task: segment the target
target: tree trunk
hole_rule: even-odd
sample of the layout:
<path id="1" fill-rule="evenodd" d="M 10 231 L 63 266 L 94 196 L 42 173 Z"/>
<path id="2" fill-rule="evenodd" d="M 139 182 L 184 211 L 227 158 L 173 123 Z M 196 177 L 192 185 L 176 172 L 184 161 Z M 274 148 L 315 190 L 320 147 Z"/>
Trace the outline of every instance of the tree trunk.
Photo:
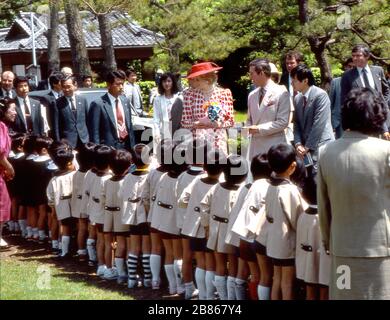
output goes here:
<path id="1" fill-rule="evenodd" d="M 59 71 L 60 69 L 59 43 L 58 32 L 59 19 L 58 14 L 59 8 L 59 4 L 57 0 L 50 0 L 49 6 L 50 10 L 50 27 L 47 34 L 48 46 L 48 68 L 49 74 L 55 71 Z"/>
<path id="2" fill-rule="evenodd" d="M 107 14 L 98 14 L 98 18 L 99 28 L 101 39 L 101 46 L 103 50 L 104 56 L 103 76 L 105 77 L 108 72 L 116 70 L 117 66 L 116 62 L 112 36 L 110 23 Z"/>
<path id="3" fill-rule="evenodd" d="M 65 13 L 69 39 L 71 48 L 72 61 L 73 65 L 73 71 L 77 78 L 80 84 L 82 75 L 91 75 L 91 69 L 88 54 L 85 43 L 81 19 L 78 7 L 77 1 L 73 0 L 63 0 L 64 4 Z"/>

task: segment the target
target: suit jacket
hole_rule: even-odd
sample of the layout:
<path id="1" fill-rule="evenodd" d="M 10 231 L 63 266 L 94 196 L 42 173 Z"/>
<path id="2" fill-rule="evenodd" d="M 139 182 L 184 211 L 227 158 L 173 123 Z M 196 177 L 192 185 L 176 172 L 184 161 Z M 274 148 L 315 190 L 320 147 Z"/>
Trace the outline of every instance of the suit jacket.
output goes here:
<path id="1" fill-rule="evenodd" d="M 286 88 L 289 93 L 290 88 L 289 87 L 289 73 L 286 71 L 284 71 L 281 76 L 279 83 L 280 85 L 284 85 Z"/>
<path id="2" fill-rule="evenodd" d="M 356 67 L 347 71 L 343 74 L 341 81 L 341 102 L 343 103 L 346 97 L 351 90 L 355 88 L 360 88 L 364 87 L 360 77 L 358 69 Z M 384 74 L 383 68 L 378 66 L 369 66 L 372 74 L 375 85 L 376 91 L 381 94 L 385 102 L 387 109 L 390 103 L 390 88 Z M 385 123 L 383 128 L 384 132 L 389 132 L 388 124 Z M 388 119 L 387 123 L 390 123 L 390 115 L 388 115 Z"/>
<path id="3" fill-rule="evenodd" d="M 51 90 L 48 94 L 42 97 L 42 106 L 44 106 L 46 110 L 47 119 L 50 130 L 48 135 L 54 139 L 56 139 L 56 138 L 54 134 L 54 119 L 56 104 L 56 99 L 52 91 Z"/>
<path id="4" fill-rule="evenodd" d="M 335 129 L 341 126 L 341 77 L 337 77 L 332 80 L 329 93 L 329 96 L 331 104 L 331 120 L 333 129 Z"/>
<path id="5" fill-rule="evenodd" d="M 41 114 L 41 106 L 40 101 L 30 98 L 29 97 L 31 111 L 30 109 L 32 124 L 32 133 L 38 135 L 44 135 L 44 120 Z M 12 131 L 19 133 L 27 133 L 27 125 L 21 109 L 25 107 L 19 104 L 19 99 L 16 98 L 16 109 L 17 115 L 15 120 L 11 126 Z"/>
<path id="6" fill-rule="evenodd" d="M 122 144 L 119 140 L 115 118 L 109 97 L 107 93 L 100 98 L 92 102 L 88 114 L 88 125 L 90 140 L 95 143 L 103 144 L 117 148 L 121 148 Z M 135 145 L 135 139 L 132 124 L 129 101 L 124 97 L 120 96 L 121 102 L 124 110 L 124 114 L 128 137 L 125 142 L 125 147 L 129 149 Z"/>
<path id="7" fill-rule="evenodd" d="M 291 107 L 291 101 L 289 93 L 284 86 L 278 85 L 271 80 L 267 86 L 266 93 L 262 101 L 261 105 L 259 105 L 259 101 L 260 87 L 251 92 L 248 97 L 248 103 L 247 126 L 256 125 L 260 129 L 258 133 L 252 135 L 249 152 L 249 159 L 260 153 L 266 153 L 272 145 L 280 143 L 287 142 L 284 131 L 288 126 Z"/>
<path id="8" fill-rule="evenodd" d="M 318 200 L 318 208 L 322 237 L 326 248 L 330 248 L 330 252 L 334 255 L 344 257 L 381 257 L 390 256 L 390 142 L 371 137 L 355 131 L 346 131 L 342 138 L 328 144 L 320 149 L 317 192 Z"/>
<path id="9" fill-rule="evenodd" d="M 174 137 L 174 133 L 181 128 L 181 122 L 183 110 L 183 101 L 182 97 L 178 97 L 174 102 L 172 106 L 171 113 L 172 133 L 172 137 Z"/>
<path id="10" fill-rule="evenodd" d="M 67 139 L 70 143 L 74 149 L 77 145 L 78 137 L 83 144 L 89 142 L 89 135 L 87 125 L 87 121 L 88 105 L 87 100 L 83 97 L 76 95 L 75 96 L 77 113 L 75 118 L 72 112 L 67 98 L 68 97 L 63 96 L 59 98 L 55 101 L 56 107 L 52 110 L 54 110 L 54 127 L 53 125 L 54 136 L 56 140 Z"/>
<path id="11" fill-rule="evenodd" d="M 327 93 L 320 88 L 313 85 L 310 91 L 306 107 L 304 107 L 304 96 L 301 94 L 296 95 L 294 99 L 295 108 L 294 115 L 294 144 L 300 143 L 309 149 L 314 155 L 318 151 L 318 147 L 334 139 L 334 136 L 331 123 L 331 118 L 330 101 Z"/>
<path id="12" fill-rule="evenodd" d="M 16 91 L 13 89 L 11 89 L 12 94 L 12 98 L 16 98 Z M 5 94 L 4 96 L 3 91 L 1 87 L 0 88 L 0 96 L 1 98 L 5 97 Z"/>

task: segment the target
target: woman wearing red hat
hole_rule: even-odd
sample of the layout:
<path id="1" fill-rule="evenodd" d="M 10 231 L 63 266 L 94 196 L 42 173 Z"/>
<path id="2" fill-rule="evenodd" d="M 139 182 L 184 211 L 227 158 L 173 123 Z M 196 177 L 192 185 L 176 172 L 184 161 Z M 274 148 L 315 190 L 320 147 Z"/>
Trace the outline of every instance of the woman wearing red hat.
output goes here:
<path id="1" fill-rule="evenodd" d="M 217 71 L 223 68 L 211 62 L 204 62 L 193 65 L 187 78 L 194 80 L 196 89 L 184 92 L 184 102 L 182 120 L 182 124 L 183 128 L 191 129 L 194 133 L 194 138 L 205 139 L 213 143 L 214 147 L 222 150 L 227 154 L 227 134 L 226 129 L 234 125 L 233 110 L 233 101 L 230 89 L 223 89 L 217 85 Z"/>

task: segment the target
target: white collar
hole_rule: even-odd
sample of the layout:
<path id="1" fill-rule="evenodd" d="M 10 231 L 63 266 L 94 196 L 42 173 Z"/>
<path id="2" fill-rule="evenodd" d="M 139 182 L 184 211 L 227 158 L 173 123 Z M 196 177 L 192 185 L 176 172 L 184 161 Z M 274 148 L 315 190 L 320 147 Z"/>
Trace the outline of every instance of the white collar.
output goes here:
<path id="1" fill-rule="evenodd" d="M 34 160 L 34 162 L 43 162 L 51 159 L 50 156 L 46 155 L 41 155 L 43 156 L 37 156 Z"/>
<path id="2" fill-rule="evenodd" d="M 363 68 L 359 67 L 357 67 L 357 68 L 359 72 L 359 74 L 361 74 L 363 70 L 364 69 L 368 72 L 366 73 L 370 73 L 371 72 L 368 64 Z"/>
<path id="3" fill-rule="evenodd" d="M 26 159 L 27 160 L 33 160 L 38 157 L 38 156 L 34 154 L 31 154 L 27 156 Z"/>
<path id="4" fill-rule="evenodd" d="M 308 101 L 310 93 L 312 88 L 312 86 L 310 86 L 303 96 L 305 96 L 307 99 Z"/>
<path id="5" fill-rule="evenodd" d="M 8 158 L 13 159 L 11 158 L 15 158 L 15 153 L 11 150 L 8 155 Z"/>
<path id="6" fill-rule="evenodd" d="M 14 159 L 18 159 L 22 157 L 23 155 L 24 157 L 24 153 L 22 152 L 17 153 L 15 154 Z"/>
<path id="7" fill-rule="evenodd" d="M 311 205 L 309 204 L 308 206 L 309 208 L 318 209 L 318 205 Z"/>
<path id="8" fill-rule="evenodd" d="M 192 171 L 196 171 L 201 172 L 203 171 L 203 167 L 195 166 L 190 166 L 190 170 Z"/>
<path id="9" fill-rule="evenodd" d="M 58 169 L 58 168 L 54 163 L 52 160 L 47 167 L 49 170 L 53 170 L 54 171 Z"/>
<path id="10" fill-rule="evenodd" d="M 118 99 L 121 104 L 121 101 L 120 96 L 119 96 L 116 98 L 108 92 L 107 93 L 109 98 L 112 106 L 115 107 L 115 103 L 116 99 Z"/>

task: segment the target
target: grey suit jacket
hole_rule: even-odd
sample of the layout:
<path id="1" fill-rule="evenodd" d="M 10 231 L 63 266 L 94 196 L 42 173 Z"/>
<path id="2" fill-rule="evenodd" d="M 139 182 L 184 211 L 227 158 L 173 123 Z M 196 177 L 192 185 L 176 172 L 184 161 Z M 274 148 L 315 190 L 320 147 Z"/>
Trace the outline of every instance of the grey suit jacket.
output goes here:
<path id="1" fill-rule="evenodd" d="M 329 96 L 331 104 L 331 120 L 333 129 L 335 129 L 341 126 L 341 77 L 337 77 L 332 80 L 330 89 L 329 94 Z"/>
<path id="2" fill-rule="evenodd" d="M 295 105 L 294 118 L 294 144 L 300 143 L 311 151 L 311 152 L 315 154 L 320 146 L 334 139 L 334 136 L 331 123 L 331 118 L 330 101 L 327 93 L 319 87 L 311 86 L 311 90 L 309 96 L 306 107 L 304 107 L 304 98 L 302 94 L 297 94 L 294 100 Z"/>
<path id="3" fill-rule="evenodd" d="M 32 127 L 32 133 L 36 135 L 44 135 L 44 120 L 41 115 L 41 105 L 39 101 L 31 98 L 28 99 L 30 100 Z M 19 103 L 19 99 L 16 98 L 16 111 L 17 115 L 15 120 L 10 127 L 13 132 L 22 133 L 27 133 L 27 126 L 25 118 L 22 111 L 22 107 Z"/>
<path id="4" fill-rule="evenodd" d="M 344 257 L 381 257 L 390 256 L 390 142 L 371 137 L 355 131 L 346 131 L 343 137 L 320 148 L 319 156 L 318 183 L 317 191 L 320 226 L 325 247 L 334 255 Z"/>

